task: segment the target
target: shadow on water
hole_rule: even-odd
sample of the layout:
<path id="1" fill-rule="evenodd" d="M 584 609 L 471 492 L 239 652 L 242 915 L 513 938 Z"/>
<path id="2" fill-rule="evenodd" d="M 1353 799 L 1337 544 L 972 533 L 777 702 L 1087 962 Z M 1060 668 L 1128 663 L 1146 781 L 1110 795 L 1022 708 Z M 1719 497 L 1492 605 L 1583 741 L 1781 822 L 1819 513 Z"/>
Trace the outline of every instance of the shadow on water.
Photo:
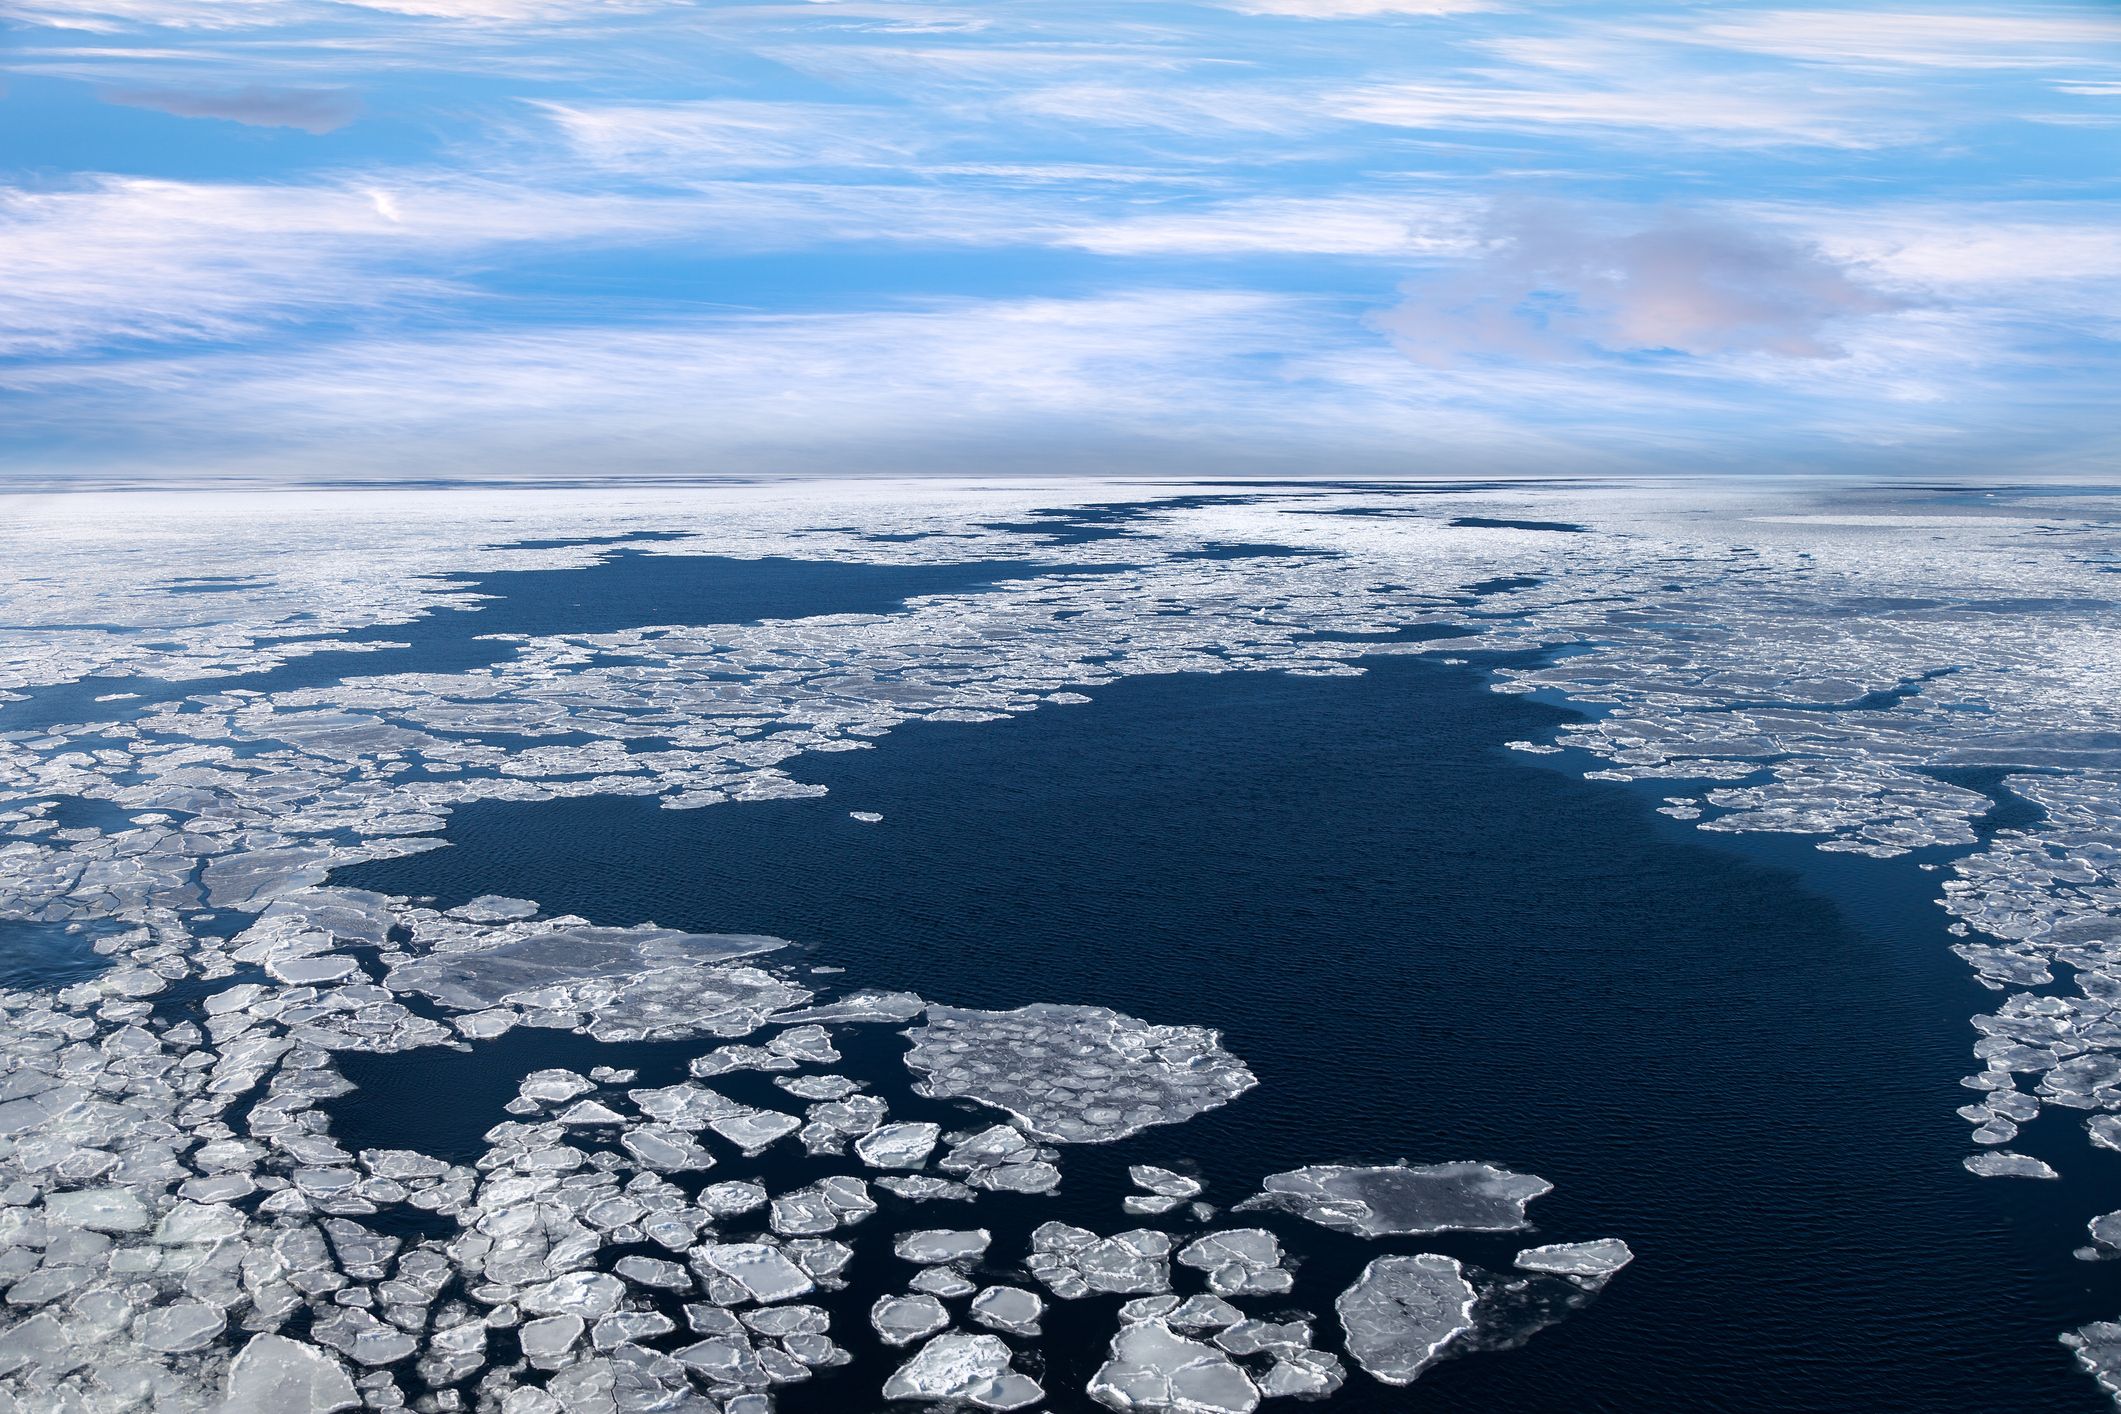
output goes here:
<path id="1" fill-rule="evenodd" d="M 343 872 L 338 881 L 458 903 L 482 891 L 524 895 L 598 920 L 779 933 L 809 944 L 857 985 L 911 988 L 944 1002 L 999 1007 L 1059 999 L 1221 1027 L 1262 1085 L 1228 1108 L 1112 1146 L 1068 1149 L 1060 1197 L 978 1210 L 1006 1261 L 1043 1216 L 1115 1231 L 1125 1163 L 1152 1161 L 1201 1172 L 1220 1205 L 1242 1198 L 1263 1173 L 1308 1162 L 1485 1158 L 1544 1175 L 1558 1188 L 1533 1206 L 1538 1242 L 1621 1235 L 1640 1257 L 1592 1306 L 1511 1353 L 1449 1360 L 1403 1394 L 1354 1377 L 1333 1407 L 1358 1410 L 2102 1410 L 2055 1335 L 2121 1309 L 2120 1269 L 2068 1260 L 2116 1156 L 2072 1153 L 2061 1185 L 1974 1179 L 1960 1168 L 1970 1015 L 1992 1004 L 1950 952 L 1933 880 L 1909 863 L 1821 855 L 1799 839 L 1710 837 L 1652 812 L 1656 792 L 1593 783 L 1499 745 L 1550 733 L 1566 713 L 1485 689 L 1477 668 L 1380 658 L 1360 680 L 1243 674 L 1136 679 L 1092 690 L 1093 703 L 980 725 L 924 724 L 895 731 L 876 748 L 798 762 L 828 797 L 678 812 L 613 798 L 462 809 L 445 850 Z M 517 1073 L 536 1064 L 632 1064 L 623 1051 L 539 1036 L 471 1056 L 348 1057 L 348 1074 L 380 1096 L 466 1096 L 459 1137 L 496 1122 Z M 1360 1241 L 1282 1225 L 1303 1262 L 1292 1304 L 1317 1312 L 1332 1345 L 1331 1299 L 1376 1251 L 1436 1249 L 1506 1269 L 1515 1238 Z M 1075 1409 L 1112 1321 L 1109 1303 L 1064 1303 L 1048 1324 L 1052 1407 Z M 853 1028 L 849 1067 L 913 1114 L 890 1029 Z M 846 1408 L 852 1373 L 790 1393 L 791 1408 Z M 855 1279 L 862 1304 L 908 1271 L 872 1251 Z M 902 1227 L 955 1224 L 966 1210 L 940 1204 L 893 1220 Z M 2075 1123 L 2054 1115 L 2027 1127 L 2031 1149 Z M 883 1243 L 882 1217 L 854 1245 Z"/>

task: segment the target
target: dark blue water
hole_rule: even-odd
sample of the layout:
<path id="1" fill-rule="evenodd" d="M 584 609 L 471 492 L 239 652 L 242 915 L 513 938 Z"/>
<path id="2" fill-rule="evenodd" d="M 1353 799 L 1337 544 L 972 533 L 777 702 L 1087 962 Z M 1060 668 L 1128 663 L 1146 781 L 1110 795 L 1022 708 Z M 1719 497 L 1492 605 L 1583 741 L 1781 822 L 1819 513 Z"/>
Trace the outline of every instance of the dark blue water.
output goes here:
<path id="1" fill-rule="evenodd" d="M 113 929 L 86 927 L 71 929 L 65 924 L 0 919 L 0 990 L 60 988 L 85 980 L 110 966 L 109 959 L 94 951 L 94 940 Z"/>
<path id="2" fill-rule="evenodd" d="M 2121 1310 L 2121 1268 L 2068 1260 L 2121 1157 L 2089 1153 L 2066 1113 L 2030 1124 L 2020 1149 L 2068 1155 L 2061 1184 L 1976 1179 L 1962 1171 L 1970 1015 L 1993 1004 L 1948 950 L 1934 879 L 1908 863 L 1822 855 L 1796 839 L 1710 837 L 1653 813 L 1657 791 L 1592 783 L 1500 744 L 1549 733 L 1564 714 L 1542 703 L 1488 692 L 1477 669 L 1381 659 L 1361 680 L 1242 675 L 1143 678 L 1093 690 L 1094 703 L 985 724 L 909 726 L 869 750 L 796 763 L 829 797 L 672 812 L 630 798 L 474 807 L 457 814 L 450 849 L 343 872 L 339 881 L 456 903 L 482 892 L 519 894 L 605 922 L 776 932 L 811 945 L 853 981 L 986 1007 L 1052 1000 L 1108 1004 L 1155 1020 L 1218 1025 L 1263 1083 L 1231 1107 L 1112 1146 L 1067 1149 L 1058 1199 L 982 1199 L 977 1211 L 1007 1261 L 1046 1216 L 1114 1231 L 1125 1163 L 1155 1161 L 1202 1172 L 1220 1204 L 1242 1198 L 1263 1173 L 1308 1162 L 1489 1159 L 1546 1176 L 1558 1190 L 1533 1205 L 1540 1241 L 1625 1236 L 1640 1257 L 1596 1302 L 1518 1350 L 1449 1360 L 1402 1393 L 1353 1377 L 1335 1407 L 1377 1410 L 2099 1410 L 2107 1406 L 2055 1341 L 2056 1332 Z M 703 1045 L 608 1047 L 534 1031 L 466 1056 L 346 1057 L 361 1093 L 333 1106 L 347 1143 L 417 1143 L 468 1158 L 527 1068 L 641 1063 L 646 1084 L 674 1075 Z M 1330 1300 L 1377 1251 L 1434 1249 L 1500 1268 L 1521 1243 L 1501 1237 L 1370 1243 L 1275 1219 L 1303 1263 L 1293 1304 L 1315 1311 L 1331 1344 Z M 1052 1407 L 1078 1409 L 1117 1302 L 1062 1303 L 1047 1321 Z M 966 1118 L 907 1095 L 889 1028 L 848 1028 L 849 1071 L 873 1077 L 904 1117 Z M 795 1409 L 868 1408 L 882 1372 L 870 1361 L 791 1393 Z M 856 1313 L 906 1269 L 872 1249 L 843 1308 Z M 856 1232 L 874 1250 L 896 1226 L 951 1225 L 966 1209 L 934 1204 Z M 840 1168 L 781 1157 L 772 1183 Z"/>
<path id="3" fill-rule="evenodd" d="M 1564 533 L 1585 533 L 1586 528 L 1579 524 L 1563 522 L 1479 516 L 1461 516 L 1453 519 L 1450 523 L 1453 527 L 1468 528 L 1497 528 Z"/>

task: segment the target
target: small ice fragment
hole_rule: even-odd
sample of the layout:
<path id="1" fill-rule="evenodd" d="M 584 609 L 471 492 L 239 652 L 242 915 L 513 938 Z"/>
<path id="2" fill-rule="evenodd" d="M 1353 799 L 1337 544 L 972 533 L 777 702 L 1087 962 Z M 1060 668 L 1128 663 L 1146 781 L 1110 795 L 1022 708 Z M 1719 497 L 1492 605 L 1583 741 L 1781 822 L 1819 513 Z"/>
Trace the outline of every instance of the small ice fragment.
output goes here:
<path id="1" fill-rule="evenodd" d="M 1978 1176 L 1989 1177 L 2009 1176 L 2042 1179 L 2056 1179 L 2060 1176 L 2051 1166 L 2037 1158 L 2003 1150 L 1993 1150 L 1967 1156 L 1963 1161 L 1964 1167 Z"/>
<path id="2" fill-rule="evenodd" d="M 896 1346 L 907 1345 L 940 1331 L 950 1323 L 950 1315 L 941 1302 L 931 1295 L 922 1294 L 910 1296 L 887 1295 L 875 1301 L 870 1314 L 871 1323 L 885 1343 Z"/>
<path id="3" fill-rule="evenodd" d="M 985 1229 L 972 1230 L 923 1230 L 901 1235 L 895 1241 L 894 1250 L 901 1259 L 924 1265 L 976 1260 L 983 1255 L 991 1241 L 991 1234 Z"/>
<path id="4" fill-rule="evenodd" d="M 1584 1278 L 1602 1281 L 1631 1262 L 1634 1255 L 1625 1241 L 1618 1239 L 1602 1239 L 1584 1242 L 1552 1244 L 1526 1249 L 1515 1256 L 1514 1265 L 1522 1270 Z"/>

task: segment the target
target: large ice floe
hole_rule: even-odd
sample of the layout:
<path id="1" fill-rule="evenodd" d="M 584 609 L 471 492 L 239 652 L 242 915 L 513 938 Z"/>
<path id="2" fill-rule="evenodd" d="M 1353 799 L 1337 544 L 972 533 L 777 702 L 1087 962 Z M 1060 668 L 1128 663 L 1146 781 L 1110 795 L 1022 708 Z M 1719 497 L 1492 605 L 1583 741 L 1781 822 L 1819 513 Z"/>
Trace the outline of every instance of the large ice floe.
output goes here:
<path id="1" fill-rule="evenodd" d="M 787 770 L 807 753 L 863 749 L 901 725 L 1065 710 L 1121 677 L 1188 672 L 1357 676 L 1364 655 L 1535 649 L 1491 671 L 1498 691 L 1557 694 L 1593 710 L 1554 740 L 1515 744 L 1602 780 L 1655 782 L 1667 814 L 1706 830 L 1787 833 L 1881 858 L 1927 849 L 1966 964 L 1998 1000 L 1976 1023 L 1968 1183 L 2069 1167 L 2006 1148 L 2046 1107 L 2081 1112 L 2090 1144 L 2121 1149 L 2121 767 L 2113 531 L 2055 498 L 2035 512 L 1907 515 L 1753 490 L 1437 488 L 1413 508 L 1383 492 L 1330 484 L 1161 500 L 1161 488 L 934 486 L 881 497 L 865 487 L 304 502 L 43 501 L 0 525 L 0 561 L 41 567 L 0 587 L 0 920 L 79 947 L 86 964 L 0 992 L 0 1398 L 16 1409 L 766 1413 L 788 1385 L 834 1380 L 843 1403 L 1212 1411 L 1335 1391 L 1355 1366 L 1396 1384 L 1457 1353 L 1505 1347 L 1482 1323 L 1526 1289 L 1625 1300 L 1627 1245 L 1592 1233 L 1543 1233 L 1504 1276 L 1443 1251 L 1459 1233 L 1517 1232 L 1545 1185 L 1436 1137 L 1420 1163 L 1338 1153 L 1265 1180 L 1252 1226 L 1220 1225 L 1198 1178 L 1140 1163 L 1106 1233 L 1052 1221 L 1005 1243 L 985 1214 L 1073 1183 L 1066 1154 L 1241 1105 L 1255 1077 L 1202 1017 L 1135 1018 L 1080 997 L 1005 1011 L 970 1010 L 810 969 L 781 941 L 552 914 L 535 899 L 483 895 L 457 908 L 332 886 L 334 869 L 436 849 L 453 810 L 477 803 L 632 795 L 677 811 L 819 793 Z M 615 552 L 919 564 L 941 535 L 956 556 L 1023 566 L 975 591 L 913 597 L 896 611 L 489 636 L 474 666 L 427 670 L 410 644 L 429 625 L 484 612 L 476 575 L 591 567 Z M 549 1032 L 587 1049 L 647 1040 L 695 1047 L 682 1074 L 642 1081 L 618 1059 L 535 1062 L 500 1121 L 464 1152 L 344 1145 L 332 1131 L 346 1053 L 476 1052 Z M 1088 1389 L 1042 1389 L 1045 1299 L 1118 1315 Z M 923 1112 L 839 1056 L 850 1027 L 902 1032 Z M 1069 545 L 1067 570 L 1046 566 L 1053 507 L 1127 501 L 1130 533 Z M 1344 1292 L 1306 1289 L 1305 1241 L 1376 1245 Z M 2098 1322 L 2068 1336 L 2086 1370 L 2121 1391 L 2118 1328 Z M 904 1287 L 857 1300 L 847 1277 L 859 1250 Z M 209 560 L 231 592 L 173 597 L 167 586 Z M 1213 545 L 1279 543 L 1320 554 L 1213 559 Z M 833 1171 L 773 1180 L 784 1154 Z"/>
<path id="2" fill-rule="evenodd" d="M 1513 1173 L 1486 1163 L 1462 1161 L 1438 1164 L 1371 1167 L 1320 1165 L 1267 1176 L 1261 1193 L 1239 1205 L 1241 1210 L 1283 1208 L 1324 1226 L 1366 1237 L 1429 1234 L 1449 1231 L 1502 1232 L 1527 1227 L 1526 1204 L 1551 1190 L 1552 1185 L 1535 1176 Z"/>
<path id="3" fill-rule="evenodd" d="M 1221 1048 L 1215 1032 L 1197 1027 L 1149 1025 L 1106 1008 L 1038 1003 L 1005 1013 L 930 1006 L 924 1026 L 908 1033 L 913 1044 L 905 1062 L 923 1075 L 923 1092 L 938 1097 L 968 1097 L 1007 1112 L 1031 1136 L 1058 1142 L 1102 1142 L 1116 1140 L 1154 1125 L 1179 1123 L 1232 1100 L 1257 1083 L 1248 1068 Z"/>

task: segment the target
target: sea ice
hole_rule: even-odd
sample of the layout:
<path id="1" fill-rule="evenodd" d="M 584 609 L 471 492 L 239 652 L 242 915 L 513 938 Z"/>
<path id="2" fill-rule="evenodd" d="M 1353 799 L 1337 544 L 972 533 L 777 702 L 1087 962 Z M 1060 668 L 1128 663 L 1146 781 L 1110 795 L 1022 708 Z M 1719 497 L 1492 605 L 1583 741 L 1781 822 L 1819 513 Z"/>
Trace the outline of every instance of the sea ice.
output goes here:
<path id="1" fill-rule="evenodd" d="M 1525 1205 L 1553 1188 L 1546 1180 L 1477 1162 L 1454 1162 L 1430 1165 L 1366 1167 L 1320 1165 L 1269 1175 L 1260 1194 L 1238 1205 L 1239 1211 L 1282 1208 L 1327 1227 L 1366 1237 L 1427 1234 L 1448 1231 L 1513 1231 L 1528 1226 Z"/>
<path id="2" fill-rule="evenodd" d="M 932 1122 L 902 1122 L 881 1126 L 854 1142 L 854 1153 L 865 1163 L 877 1168 L 896 1169 L 918 1169 L 939 1142 L 941 1128 Z"/>
<path id="3" fill-rule="evenodd" d="M 901 1259 L 925 1265 L 979 1260 L 991 1243 L 991 1234 L 986 1230 L 953 1230 L 931 1229 L 902 1234 L 895 1240 L 894 1250 Z"/>
<path id="4" fill-rule="evenodd" d="M 1032 1337 L 1039 1335 L 1039 1319 L 1044 1310 L 1044 1302 L 1032 1292 L 1013 1287 L 991 1286 L 981 1291 L 970 1304 L 971 1316 L 979 1323 L 1014 1335 Z"/>
<path id="5" fill-rule="evenodd" d="M 353 1382 L 342 1366 L 317 1348 L 275 1334 L 265 1333 L 252 1336 L 229 1367 L 224 1402 L 216 1414 L 331 1414 L 357 1406 L 361 1403 Z"/>
<path id="6" fill-rule="evenodd" d="M 1456 1338 L 1471 1330 L 1476 1296 L 1456 1260 L 1435 1254 L 1375 1258 L 1335 1303 L 1350 1355 L 1362 1369 L 1385 1384 L 1410 1384 Z"/>
<path id="7" fill-rule="evenodd" d="M 1173 1410 L 1174 1414 L 1249 1414 L 1259 1406 L 1261 1392 L 1225 1350 L 1178 1334 L 1161 1319 L 1153 1317 L 1124 1325 L 1112 1340 L 1107 1360 L 1089 1381 L 1088 1392 L 1098 1402 L 1124 1413 Z"/>
<path id="8" fill-rule="evenodd" d="M 907 1345 L 940 1331 L 950 1323 L 949 1311 L 934 1296 L 922 1294 L 910 1296 L 885 1296 L 878 1299 L 870 1311 L 870 1322 L 883 1340 L 889 1345 Z"/>
<path id="9" fill-rule="evenodd" d="M 1152 1025 L 1106 1008 L 1039 1003 L 1006 1012 L 929 1006 L 926 1025 L 906 1033 L 913 1046 L 905 1062 L 924 1077 L 919 1089 L 930 1096 L 971 1098 L 1009 1113 L 1033 1136 L 1056 1142 L 1109 1142 L 1154 1125 L 1178 1123 L 1230 1101 L 1257 1083 L 1245 1065 L 1220 1047 L 1218 1033 L 1206 1028 Z"/>
<path id="10" fill-rule="evenodd" d="M 2009 1176 L 2042 1179 L 2055 1179 L 2060 1176 L 2051 1166 L 2037 1158 L 2008 1151 L 1992 1150 L 1967 1156 L 1962 1163 L 1969 1171 L 1983 1177 Z"/>
<path id="11" fill-rule="evenodd" d="M 995 1336 L 953 1332 L 936 1336 L 893 1374 L 883 1387 L 884 1398 L 897 1401 L 968 1402 L 984 1409 L 1011 1410 L 1025 1407 L 1043 1397 L 1043 1390 L 1032 1380 L 1010 1370 L 1010 1350 Z"/>
<path id="12" fill-rule="evenodd" d="M 1626 1243 L 1619 1239 L 1600 1239 L 1586 1242 L 1553 1244 L 1526 1249 L 1517 1254 L 1513 1265 L 1522 1270 L 1602 1281 L 1630 1263 L 1634 1255 Z"/>

